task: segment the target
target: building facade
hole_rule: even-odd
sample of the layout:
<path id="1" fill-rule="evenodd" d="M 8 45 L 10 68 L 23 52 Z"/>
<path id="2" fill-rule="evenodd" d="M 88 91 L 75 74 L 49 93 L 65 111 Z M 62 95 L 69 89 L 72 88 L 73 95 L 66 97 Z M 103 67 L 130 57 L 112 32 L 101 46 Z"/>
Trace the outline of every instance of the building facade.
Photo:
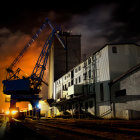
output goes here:
<path id="1" fill-rule="evenodd" d="M 57 117 L 57 115 L 69 114 L 73 115 L 75 114 L 79 114 L 81 115 L 86 114 L 100 117 L 109 118 L 113 117 L 111 97 L 110 90 L 110 82 L 115 78 L 126 72 L 126 71 L 140 62 L 140 47 L 136 45 L 132 44 L 125 44 L 121 45 L 107 45 L 102 48 L 96 52 L 90 57 L 85 61 L 81 63 L 69 71 L 64 75 L 56 81 L 54 83 L 54 101 L 55 99 L 54 108 L 54 113 Z"/>
<path id="2" fill-rule="evenodd" d="M 113 114 L 115 118 L 132 119 L 140 119 L 140 107 L 139 109 L 140 103 L 140 68 L 140 62 L 139 64 L 135 66 L 120 76 L 115 79 L 111 82 L 111 94 L 112 108 Z"/>

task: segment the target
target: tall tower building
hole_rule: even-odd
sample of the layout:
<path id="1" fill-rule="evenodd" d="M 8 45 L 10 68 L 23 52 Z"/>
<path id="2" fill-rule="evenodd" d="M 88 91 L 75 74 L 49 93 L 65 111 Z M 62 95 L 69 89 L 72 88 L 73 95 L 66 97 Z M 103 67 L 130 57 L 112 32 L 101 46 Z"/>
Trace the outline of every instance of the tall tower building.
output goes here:
<path id="1" fill-rule="evenodd" d="M 54 81 L 56 81 L 58 79 L 71 69 L 75 66 L 81 62 L 81 35 L 72 35 L 72 34 L 68 32 L 64 32 L 61 36 L 62 40 L 64 41 L 65 45 L 66 48 L 64 49 L 61 44 L 57 41 L 55 41 L 54 46 L 55 46 L 54 49 Z"/>
<path id="2" fill-rule="evenodd" d="M 48 99 L 52 99 L 53 93 L 54 87 L 53 89 L 54 81 L 55 81 L 61 77 L 71 69 L 75 66 L 79 64 L 81 61 L 81 35 L 73 35 L 67 32 L 62 33 L 60 36 L 64 43 L 65 44 L 65 48 L 63 48 L 63 47 L 57 39 L 56 38 L 53 44 L 52 48 L 50 52 L 49 59 L 49 70 L 48 93 Z"/>

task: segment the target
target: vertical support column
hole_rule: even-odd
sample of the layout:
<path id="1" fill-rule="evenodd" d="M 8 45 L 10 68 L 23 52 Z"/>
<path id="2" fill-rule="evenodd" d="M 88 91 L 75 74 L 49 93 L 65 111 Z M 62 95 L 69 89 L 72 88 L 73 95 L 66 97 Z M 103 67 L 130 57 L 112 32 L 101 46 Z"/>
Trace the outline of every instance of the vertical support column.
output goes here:
<path id="1" fill-rule="evenodd" d="M 14 98 L 11 94 L 10 107 L 9 109 L 11 109 L 9 110 L 16 109 L 16 99 L 14 99 Z"/>
<path id="2" fill-rule="evenodd" d="M 54 90 L 54 43 L 53 41 L 51 48 L 50 47 L 49 61 L 49 75 L 48 90 L 48 99 L 52 99 L 53 98 Z M 53 116 L 51 111 L 51 107 L 49 107 L 48 113 L 51 118 Z"/>
<path id="3" fill-rule="evenodd" d="M 32 106 L 32 118 L 37 118 L 38 119 L 39 118 L 40 110 L 37 105 L 38 105 L 39 101 L 39 99 L 36 99 L 31 102 Z"/>
<path id="4" fill-rule="evenodd" d="M 53 87 L 54 83 L 54 44 L 53 42 L 50 50 L 49 59 L 49 80 L 48 84 L 49 82 L 48 91 L 48 99 L 51 99 L 53 96 L 53 89 L 54 85 Z"/>

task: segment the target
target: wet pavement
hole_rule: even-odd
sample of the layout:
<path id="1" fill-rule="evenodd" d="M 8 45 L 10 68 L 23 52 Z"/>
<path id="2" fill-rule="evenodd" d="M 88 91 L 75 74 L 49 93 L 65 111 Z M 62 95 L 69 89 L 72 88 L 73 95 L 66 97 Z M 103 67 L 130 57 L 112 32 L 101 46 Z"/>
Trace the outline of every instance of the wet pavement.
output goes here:
<path id="1" fill-rule="evenodd" d="M 8 117 L 0 115 L 0 140 L 42 140 L 45 138 L 34 131 L 26 127 L 17 121 L 9 121 Z M 44 139 L 46 140 L 46 138 Z"/>
<path id="2" fill-rule="evenodd" d="M 27 118 L 24 120 L 18 120 L 12 119 L 10 122 L 7 116 L 0 116 L 0 140 L 86 140 L 96 140 L 101 139 L 106 140 L 110 139 L 114 140 L 114 139 L 118 140 L 123 139 L 127 140 L 134 139 L 140 139 L 140 120 L 133 120 L 129 121 L 125 120 L 92 120 L 72 119 L 48 119 L 34 120 Z"/>

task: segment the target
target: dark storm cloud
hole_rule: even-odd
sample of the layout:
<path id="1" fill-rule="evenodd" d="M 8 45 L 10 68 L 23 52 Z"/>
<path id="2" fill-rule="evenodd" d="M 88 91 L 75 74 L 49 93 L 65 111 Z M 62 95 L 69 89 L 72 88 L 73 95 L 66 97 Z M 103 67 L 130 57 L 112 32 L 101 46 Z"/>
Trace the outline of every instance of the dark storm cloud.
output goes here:
<path id="1" fill-rule="evenodd" d="M 69 30 L 73 31 L 73 33 L 82 35 L 82 52 L 87 53 L 92 52 L 103 46 L 104 44 L 111 43 L 139 43 L 139 38 L 140 24 L 138 19 L 139 15 L 139 8 L 138 3 L 132 2 L 127 2 L 127 4 L 124 2 L 96 2 L 95 0 L 93 4 L 87 2 L 75 3 L 70 3 L 66 5 L 62 5 L 52 4 L 48 3 L 47 5 L 43 4 L 37 6 L 27 7 L 21 8 L 23 7 L 10 8 L 10 13 L 5 10 L 5 14 L 1 18 L 1 29 L 7 29 L 11 31 L 9 32 L 15 33 L 18 31 L 31 36 L 37 29 L 42 23 L 46 17 L 50 17 L 48 18 L 54 23 L 61 24 L 64 30 Z M 8 34 L 1 38 L 0 42 L 1 44 Z"/>
<path id="2" fill-rule="evenodd" d="M 132 2 L 132 4 L 128 2 L 128 5 L 124 4 L 126 3 L 120 2 L 122 3 L 111 3 L 105 4 L 105 3 L 98 5 L 91 9 L 87 12 L 83 14 L 74 14 L 71 20 L 65 23 L 65 27 L 67 27 L 67 30 L 71 30 L 74 33 L 78 33 L 82 35 L 82 53 L 84 53 L 88 55 L 88 56 L 92 54 L 92 52 L 93 52 L 106 44 L 136 43 L 138 44 L 140 43 L 139 38 L 140 40 L 139 30 L 140 30 L 138 17 L 139 15 L 138 8 L 137 4 Z"/>

